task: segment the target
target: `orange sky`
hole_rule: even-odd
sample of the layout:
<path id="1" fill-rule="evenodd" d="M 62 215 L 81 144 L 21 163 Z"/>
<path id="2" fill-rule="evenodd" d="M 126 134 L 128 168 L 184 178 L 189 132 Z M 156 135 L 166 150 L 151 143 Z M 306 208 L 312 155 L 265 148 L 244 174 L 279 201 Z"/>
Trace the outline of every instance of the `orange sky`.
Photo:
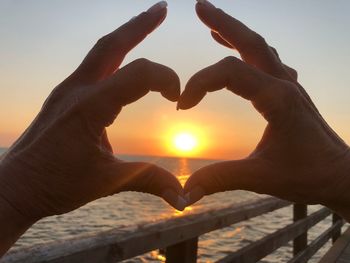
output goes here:
<path id="1" fill-rule="evenodd" d="M 31 2 L 5 1 L 0 10 L 0 32 L 2 37 L 0 55 L 0 146 L 9 147 L 25 129 L 38 112 L 42 104 L 52 89 L 74 70 L 99 37 L 111 31 L 138 13 L 148 8 L 155 1 L 147 0 L 90 2 L 80 1 L 39 1 Z M 278 49 L 281 57 L 285 63 L 294 67 L 299 71 L 300 80 L 328 122 L 346 141 L 350 141 L 350 109 L 348 101 L 350 94 L 349 89 L 350 77 L 348 73 L 350 32 L 347 27 L 350 23 L 348 12 L 350 5 L 349 1 L 330 2 L 325 0 L 295 1 L 286 2 L 253 0 L 249 1 L 240 0 L 232 1 L 212 0 L 215 4 L 238 18 L 263 35 L 270 44 Z M 199 133 L 201 149 L 192 156 L 206 158 L 227 159 L 244 157 L 253 149 L 261 136 L 266 122 L 256 113 L 251 104 L 225 90 L 214 93 L 210 93 L 195 109 L 177 112 L 175 103 L 168 102 L 158 94 L 150 94 L 136 103 L 125 108 L 113 126 L 108 129 L 110 139 L 117 153 L 161 155 L 173 155 L 177 153 L 169 149 L 169 133 L 180 125 L 189 125 Z M 162 25 L 139 46 L 127 56 L 124 65 L 138 58 L 143 57 L 171 67 L 177 72 L 181 80 L 183 89 L 188 79 L 199 70 L 220 60 L 229 55 L 238 54 L 218 45 L 212 40 L 207 28 L 199 21 L 194 12 L 195 1 L 181 1 L 169 0 L 169 16 Z"/>
<path id="2" fill-rule="evenodd" d="M 225 93 L 230 95 L 230 91 L 222 91 L 212 97 L 204 100 L 202 104 L 193 109 L 186 111 L 175 111 L 176 104 L 169 102 L 164 102 L 163 98 L 157 94 L 150 94 L 139 102 L 134 105 L 130 105 L 123 110 L 116 123 L 109 128 L 110 138 L 115 148 L 118 152 L 129 153 L 141 153 L 155 155 L 176 155 L 180 154 L 168 145 L 171 144 L 174 134 L 182 131 L 191 133 L 198 138 L 198 146 L 199 150 L 190 155 L 191 157 L 216 158 L 237 158 L 246 156 L 250 151 L 254 149 L 256 143 L 259 139 L 264 128 L 265 122 L 259 115 L 255 113 L 249 102 L 246 102 L 236 97 L 236 100 L 242 104 L 238 115 L 232 116 L 221 112 L 232 103 L 235 99 L 222 100 L 222 105 L 216 105 L 217 96 L 221 96 Z M 156 100 L 163 101 L 165 104 L 159 107 L 151 103 Z M 137 111 L 139 114 L 138 118 L 133 117 Z M 145 108 L 149 109 L 146 112 L 141 110 Z M 255 115 L 255 120 L 251 117 Z"/>

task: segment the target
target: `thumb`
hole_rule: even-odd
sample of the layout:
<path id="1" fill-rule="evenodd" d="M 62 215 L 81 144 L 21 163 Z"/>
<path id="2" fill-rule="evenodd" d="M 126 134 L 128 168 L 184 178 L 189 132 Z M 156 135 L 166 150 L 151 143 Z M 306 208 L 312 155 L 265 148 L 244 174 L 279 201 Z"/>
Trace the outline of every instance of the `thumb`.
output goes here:
<path id="1" fill-rule="evenodd" d="M 207 166 L 199 170 L 192 174 L 184 186 L 184 190 L 187 203 L 190 205 L 196 202 L 205 196 L 219 192 L 234 190 L 244 190 L 253 191 L 259 193 L 265 193 L 269 189 L 265 189 L 266 185 L 263 181 L 266 181 L 266 175 L 268 175 L 268 166 L 264 161 L 250 158 L 241 160 L 222 162 Z"/>
<path id="2" fill-rule="evenodd" d="M 113 169 L 112 180 L 114 182 L 113 189 L 113 193 L 123 192 L 124 191 L 133 191 L 147 193 L 163 198 L 166 202 L 178 210 L 182 211 L 186 206 L 186 202 L 183 195 L 183 189 L 180 183 L 175 176 L 166 170 L 159 167 L 153 164 L 138 162 L 116 162 Z"/>

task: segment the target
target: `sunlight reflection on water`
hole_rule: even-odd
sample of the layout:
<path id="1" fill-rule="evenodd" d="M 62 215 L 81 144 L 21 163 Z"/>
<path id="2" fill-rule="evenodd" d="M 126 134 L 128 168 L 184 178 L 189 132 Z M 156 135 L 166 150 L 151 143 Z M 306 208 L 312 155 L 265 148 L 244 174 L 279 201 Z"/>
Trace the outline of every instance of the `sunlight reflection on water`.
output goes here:
<path id="1" fill-rule="evenodd" d="M 134 225 L 139 228 L 146 222 L 154 222 L 164 219 L 192 214 L 260 197 L 256 194 L 243 191 L 234 191 L 212 195 L 205 198 L 182 212 L 173 209 L 160 199 L 154 196 L 135 192 L 129 192 L 98 200 L 68 214 L 46 218 L 35 224 L 16 244 L 17 248 L 57 240 L 62 240 L 90 233 L 95 233 L 116 228 L 121 229 L 126 226 Z M 284 208 L 272 213 L 219 230 L 201 236 L 199 240 L 199 262 L 213 262 L 238 249 L 290 223 L 292 216 L 290 208 Z M 127 161 L 146 161 L 155 163 L 170 171 L 177 176 L 183 186 L 191 173 L 206 165 L 213 163 L 213 161 L 205 160 L 148 157 L 125 156 L 121 158 Z M 165 262 L 163 251 L 154 251 L 124 262 Z M 291 255 L 291 245 L 282 248 L 261 262 L 287 262 Z M 328 226 L 331 221 L 327 220 L 310 231 L 310 237 L 314 237 Z M 310 210 L 314 210 L 318 207 L 311 207 Z"/>
<path id="2" fill-rule="evenodd" d="M 177 174 L 176 174 L 178 179 L 180 182 L 182 186 L 184 186 L 191 173 L 188 162 L 190 161 L 187 159 L 179 159 L 179 169 Z"/>

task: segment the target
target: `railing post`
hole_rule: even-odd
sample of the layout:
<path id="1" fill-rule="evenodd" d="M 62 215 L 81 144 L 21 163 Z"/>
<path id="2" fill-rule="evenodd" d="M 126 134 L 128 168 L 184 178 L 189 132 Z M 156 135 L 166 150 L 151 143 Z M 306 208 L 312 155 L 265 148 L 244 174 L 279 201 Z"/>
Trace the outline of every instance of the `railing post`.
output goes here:
<path id="1" fill-rule="evenodd" d="M 336 240 L 340 237 L 341 233 L 341 227 L 333 234 L 332 238 L 332 242 L 335 243 Z M 338 221 L 343 220 L 342 217 L 341 218 L 338 214 L 334 213 L 333 213 L 332 217 L 332 221 L 333 225 L 337 223 Z"/>
<path id="2" fill-rule="evenodd" d="M 198 237 L 191 239 L 174 245 L 166 248 L 166 263 L 196 263 L 197 259 L 198 241 Z"/>
<path id="3" fill-rule="evenodd" d="M 307 246 L 308 239 L 307 236 L 307 230 L 306 232 L 295 238 L 293 242 L 293 255 L 295 256 L 300 252 L 304 250 Z M 294 204 L 293 207 L 293 221 L 295 222 L 299 220 L 307 217 L 307 205 L 301 204 Z"/>

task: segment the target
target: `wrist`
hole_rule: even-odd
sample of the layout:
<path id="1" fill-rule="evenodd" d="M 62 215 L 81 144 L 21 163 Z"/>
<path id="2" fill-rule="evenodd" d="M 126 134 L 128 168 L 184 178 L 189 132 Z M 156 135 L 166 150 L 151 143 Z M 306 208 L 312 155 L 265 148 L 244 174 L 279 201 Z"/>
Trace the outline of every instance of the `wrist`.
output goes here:
<path id="1" fill-rule="evenodd" d="M 330 174 L 332 182 L 329 187 L 325 200 L 322 204 L 328 207 L 341 216 L 349 222 L 350 222 L 350 162 L 350 152 L 347 152 L 344 158 L 334 167 L 334 171 Z"/>
<path id="2" fill-rule="evenodd" d="M 21 229 L 26 229 L 38 221 L 38 220 L 32 218 L 32 219 L 25 216 L 19 211 L 14 207 L 12 205 L 10 202 L 1 196 L 0 197 L 0 218 L 1 226 L 4 221 L 5 221 L 10 223 Z"/>
<path id="3" fill-rule="evenodd" d="M 11 215 L 12 217 L 16 217 L 21 225 L 31 225 L 40 219 L 41 219 L 41 216 L 35 214 L 35 204 L 31 187 L 28 179 L 31 177 L 29 173 L 23 173 L 23 169 L 20 169 L 19 164 L 14 161 L 10 161 L 6 158 L 3 158 L 0 162 L 0 202 L 1 208 Z"/>
<path id="4" fill-rule="evenodd" d="M 28 229 L 37 221 L 31 220 L 24 216 L 11 205 L 10 202 L 1 196 L 0 197 L 0 234 L 1 232 L 0 239 L 0 257 L 6 253 L 11 247 L 26 231 Z"/>

